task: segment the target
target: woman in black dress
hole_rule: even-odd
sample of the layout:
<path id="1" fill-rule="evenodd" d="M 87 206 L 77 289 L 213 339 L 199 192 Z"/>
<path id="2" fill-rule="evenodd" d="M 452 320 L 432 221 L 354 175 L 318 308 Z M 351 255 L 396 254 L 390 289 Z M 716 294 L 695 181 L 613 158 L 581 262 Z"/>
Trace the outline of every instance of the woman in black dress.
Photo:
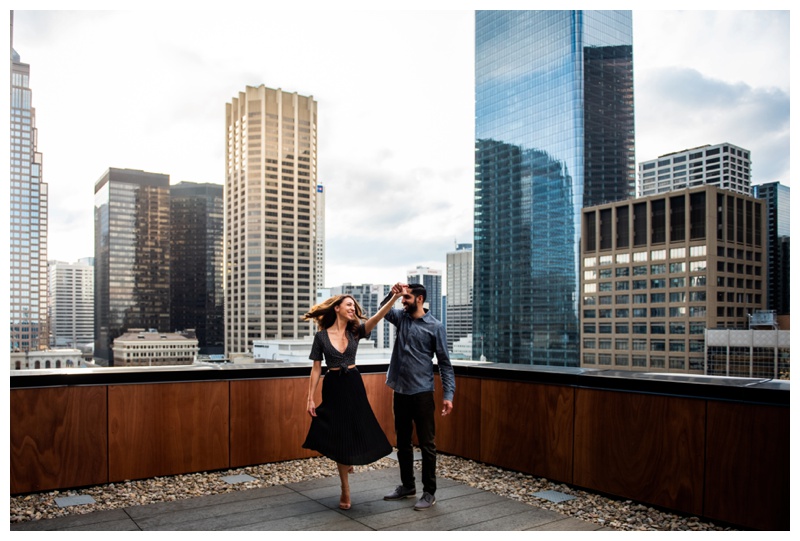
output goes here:
<path id="1" fill-rule="evenodd" d="M 401 294 L 397 293 L 375 315 L 368 319 L 362 315 L 360 307 L 353 297 L 346 295 L 335 296 L 313 307 L 305 316 L 306 320 L 316 320 L 319 330 L 315 336 L 309 358 L 313 361 L 309 384 L 307 410 L 313 420 L 303 447 L 317 451 L 336 462 L 341 481 L 340 509 L 350 509 L 350 491 L 348 475 L 353 469 L 353 465 L 369 464 L 389 454 L 392 448 L 378 422 L 369 403 L 361 375 L 355 367 L 355 359 L 359 340 L 367 336 L 391 308 Z M 323 357 L 328 368 L 322 390 L 322 401 L 318 407 L 314 402 L 314 395 L 320 379 Z"/>

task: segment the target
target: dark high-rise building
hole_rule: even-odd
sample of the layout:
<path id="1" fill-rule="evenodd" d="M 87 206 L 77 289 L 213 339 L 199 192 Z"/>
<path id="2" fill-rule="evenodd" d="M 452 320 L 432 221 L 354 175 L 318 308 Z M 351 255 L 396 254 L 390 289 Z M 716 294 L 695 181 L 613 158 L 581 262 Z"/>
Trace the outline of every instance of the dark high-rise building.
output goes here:
<path id="1" fill-rule="evenodd" d="M 579 288 L 581 208 L 631 197 L 635 187 L 632 18 L 629 11 L 477 11 L 476 16 L 476 144 L 473 341 L 478 358 L 481 343 L 489 361 L 576 367 L 579 361 Z"/>
<path id="2" fill-rule="evenodd" d="M 767 223 L 766 230 L 767 239 L 766 243 L 767 251 L 767 309 L 775 311 L 777 315 L 790 315 L 790 289 L 789 285 L 790 271 L 790 188 L 778 182 L 771 182 L 754 186 L 754 196 L 765 201 Z"/>
<path id="3" fill-rule="evenodd" d="M 48 193 L 47 184 L 43 181 L 42 156 L 37 147 L 37 134 L 30 82 L 30 65 L 20 62 L 20 55 L 13 48 L 13 11 L 11 17 L 12 36 L 10 94 L 10 194 L 9 203 L 10 255 L 9 262 L 10 282 L 9 295 L 10 349 L 18 351 L 34 351 L 47 348 L 49 340 L 49 331 L 47 315 L 47 286 L 48 278 L 47 255 Z"/>
<path id="4" fill-rule="evenodd" d="M 155 329 L 159 331 L 170 331 L 170 231 L 169 176 L 137 170 L 109 168 L 95 185 L 95 313 L 94 318 L 95 357 L 113 364 L 111 348 L 113 340 L 130 328 Z"/>
<path id="5" fill-rule="evenodd" d="M 223 188 L 222 184 L 181 182 L 170 187 L 171 229 L 170 309 L 172 330 L 181 331 L 194 328 L 201 354 L 224 354 L 224 252 L 224 219 Z"/>

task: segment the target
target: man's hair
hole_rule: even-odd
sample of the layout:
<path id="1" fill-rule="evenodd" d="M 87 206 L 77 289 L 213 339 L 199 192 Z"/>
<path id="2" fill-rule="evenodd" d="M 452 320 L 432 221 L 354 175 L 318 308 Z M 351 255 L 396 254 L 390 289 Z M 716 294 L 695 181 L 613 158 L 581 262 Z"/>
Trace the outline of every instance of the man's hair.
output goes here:
<path id="1" fill-rule="evenodd" d="M 421 284 L 415 283 L 413 284 L 408 284 L 408 288 L 411 293 L 414 297 L 422 296 L 423 302 L 425 302 L 427 295 L 426 288 Z"/>

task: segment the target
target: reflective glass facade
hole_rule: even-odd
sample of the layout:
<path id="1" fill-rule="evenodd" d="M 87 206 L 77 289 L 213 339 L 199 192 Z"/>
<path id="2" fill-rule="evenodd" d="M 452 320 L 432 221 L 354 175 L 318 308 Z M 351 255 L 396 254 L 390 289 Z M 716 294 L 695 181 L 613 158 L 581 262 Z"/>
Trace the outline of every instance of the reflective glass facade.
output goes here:
<path id="1" fill-rule="evenodd" d="M 32 93 L 29 85 L 30 69 L 28 64 L 21 63 L 19 54 L 12 48 L 11 59 L 10 104 L 10 212 L 10 251 L 9 264 L 10 280 L 9 299 L 10 347 L 12 351 L 29 351 L 47 348 L 49 339 L 47 312 L 47 238 L 48 204 L 47 185 L 42 178 L 42 155 L 37 149 L 37 133 L 35 125 L 35 111 L 32 105 Z"/>
<path id="2" fill-rule="evenodd" d="M 171 329 L 182 331 L 194 328 L 201 354 L 222 354 L 224 350 L 224 284 L 223 280 L 224 254 L 224 217 L 223 188 L 221 184 L 182 182 L 170 187 L 171 229 L 171 281 L 170 293 Z"/>
<path id="3" fill-rule="evenodd" d="M 767 309 L 774 310 L 780 315 L 790 314 L 790 187 L 776 182 L 771 182 L 754 186 L 754 196 L 765 201 L 767 225 L 767 256 L 768 260 L 767 277 Z"/>
<path id="4" fill-rule="evenodd" d="M 632 49 L 632 17 L 628 11 L 477 11 L 476 18 L 476 144 L 473 356 L 479 356 L 481 347 L 489 361 L 558 366 L 577 366 L 579 361 L 579 296 L 580 224 L 582 207 L 632 197 L 635 179 Z"/>
<path id="5" fill-rule="evenodd" d="M 95 347 L 94 356 L 113 364 L 111 348 L 113 340 L 132 328 L 155 329 L 162 332 L 170 330 L 170 238 L 169 175 L 135 170 L 111 168 L 95 184 Z"/>

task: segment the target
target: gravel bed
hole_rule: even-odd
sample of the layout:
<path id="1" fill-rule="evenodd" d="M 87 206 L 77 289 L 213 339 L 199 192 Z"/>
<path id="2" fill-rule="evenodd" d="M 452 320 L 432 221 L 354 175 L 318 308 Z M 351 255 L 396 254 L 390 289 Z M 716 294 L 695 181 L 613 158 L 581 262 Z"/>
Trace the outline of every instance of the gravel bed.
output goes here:
<path id="1" fill-rule="evenodd" d="M 10 522 L 13 523 L 141 505 L 286 484 L 312 479 L 337 475 L 336 464 L 325 458 L 312 458 L 233 469 L 222 472 L 188 474 L 100 485 L 74 490 L 43 492 L 12 497 L 10 503 Z M 437 465 L 437 475 L 541 508 L 558 512 L 564 515 L 595 523 L 614 530 L 649 531 L 733 531 L 732 528 L 718 526 L 695 517 L 672 514 L 628 500 L 615 500 L 544 479 L 483 464 L 470 460 L 439 454 Z M 80 495 L 92 496 L 96 503 L 59 508 L 55 498 Z M 534 493 L 550 490 L 570 495 L 576 499 L 558 503 L 537 497 Z M 356 471 L 397 467 L 395 460 L 385 458 L 368 466 L 357 466 Z M 221 477 L 246 474 L 256 478 L 251 482 L 231 484 L 223 481 Z"/>

